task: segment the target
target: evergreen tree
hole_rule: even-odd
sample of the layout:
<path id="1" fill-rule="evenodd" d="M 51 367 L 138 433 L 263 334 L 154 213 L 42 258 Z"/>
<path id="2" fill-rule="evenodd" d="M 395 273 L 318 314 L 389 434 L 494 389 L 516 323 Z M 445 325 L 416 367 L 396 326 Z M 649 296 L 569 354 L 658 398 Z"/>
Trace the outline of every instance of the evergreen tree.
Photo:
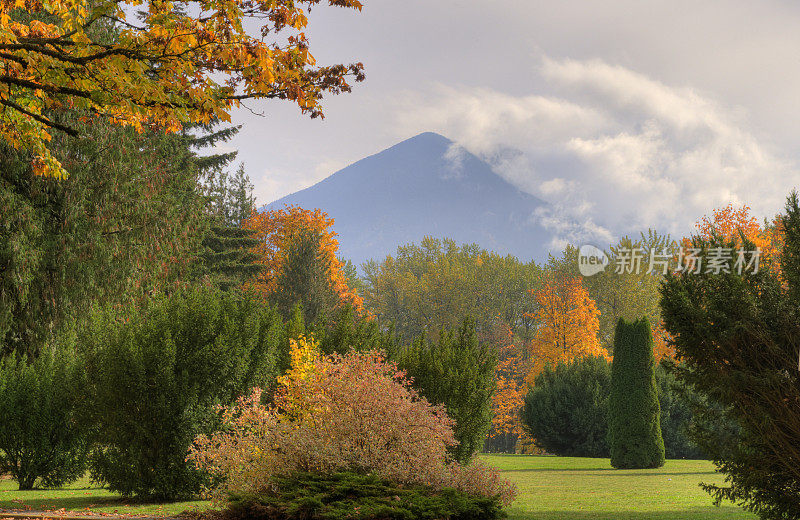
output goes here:
<path id="1" fill-rule="evenodd" d="M 458 329 L 442 331 L 436 344 L 420 337 L 410 345 L 401 348 L 391 356 L 413 381 L 412 386 L 432 403 L 445 405 L 448 414 L 455 422 L 454 432 L 459 444 L 451 451 L 455 459 L 461 462 L 469 460 L 483 445 L 492 420 L 492 397 L 495 390 L 494 374 L 497 364 L 497 352 L 490 346 L 479 343 L 475 330 L 475 321 L 471 318 L 465 318 Z"/>
<path id="2" fill-rule="evenodd" d="M 663 285 L 661 305 L 666 329 L 672 337 L 676 352 L 682 363 L 676 370 L 677 379 L 699 393 L 706 400 L 699 425 L 693 425 L 692 432 L 699 445 L 711 455 L 718 470 L 725 474 L 726 485 L 703 485 L 716 501 L 730 500 L 766 519 L 784 520 L 800 518 L 800 367 L 798 363 L 798 346 L 800 342 L 800 200 L 795 192 L 787 200 L 785 215 L 778 216 L 777 230 L 783 234 L 783 243 L 775 260 L 761 256 L 759 269 L 737 269 L 737 249 L 742 248 L 749 260 L 756 245 L 743 233 L 728 239 L 720 236 L 694 237 L 692 247 L 701 249 L 701 256 L 718 247 L 734 251 L 725 271 L 692 273 L 685 271 L 667 279 Z"/>
<path id="3" fill-rule="evenodd" d="M 233 175 L 229 175 L 226 169 L 237 156 L 236 151 L 200 156 L 194 159 L 204 183 L 204 190 L 208 198 L 207 214 L 210 224 L 203 243 L 201 275 L 210 278 L 215 285 L 224 290 L 240 287 L 247 279 L 258 272 L 257 257 L 251 250 L 258 242 L 252 236 L 252 232 L 242 228 L 241 223 L 255 210 L 255 199 L 252 194 L 253 186 L 241 162 Z M 184 138 L 192 148 L 199 150 L 229 141 L 238 133 L 240 127 L 228 127 L 216 130 L 215 124 L 199 125 L 192 128 L 196 133 L 185 133 Z"/>
<path id="4" fill-rule="evenodd" d="M 285 253 L 285 266 L 278 274 L 275 284 L 276 288 L 271 297 L 278 309 L 285 313 L 299 304 L 302 311 L 305 322 L 310 324 L 322 318 L 324 313 L 338 305 L 339 299 L 334 289 L 327 265 L 320 253 L 320 245 L 321 235 L 318 231 L 310 229 L 301 229 L 294 234 Z"/>
<path id="5" fill-rule="evenodd" d="M 658 468 L 665 463 L 665 449 L 660 424 L 660 411 L 655 374 L 652 333 L 647 318 L 632 322 L 620 318 L 616 327 L 609 402 L 609 441 L 612 466 L 619 469 Z"/>
<path id="6" fill-rule="evenodd" d="M 81 318 L 96 300 L 121 308 L 175 287 L 189 270 L 206 225 L 202 217 L 202 195 L 199 191 L 193 153 L 181 136 L 153 130 L 141 133 L 98 120 L 75 120 L 67 123 L 80 127 L 83 139 L 56 133 L 51 143 L 52 150 L 70 174 L 65 180 L 37 176 L 31 166 L 31 157 L 0 144 L 0 313 L 0 354 L 12 352 L 36 356 L 48 339 L 66 323 Z"/>

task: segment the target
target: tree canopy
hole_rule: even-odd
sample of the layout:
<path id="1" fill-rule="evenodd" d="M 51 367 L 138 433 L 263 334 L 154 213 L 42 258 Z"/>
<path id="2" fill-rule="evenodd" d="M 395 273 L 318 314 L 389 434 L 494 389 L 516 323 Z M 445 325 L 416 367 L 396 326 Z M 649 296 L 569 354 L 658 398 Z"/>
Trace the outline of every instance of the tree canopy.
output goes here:
<path id="1" fill-rule="evenodd" d="M 0 115 L 0 136 L 13 147 L 31 152 L 36 173 L 62 177 L 66 171 L 48 147 L 54 130 L 77 136 L 81 129 L 60 117 L 63 111 L 83 116 L 98 116 L 140 130 L 147 125 L 156 125 L 169 131 L 179 131 L 184 123 L 230 121 L 229 111 L 246 99 L 284 99 L 295 103 L 302 111 L 314 117 L 322 115 L 320 100 L 324 93 L 349 92 L 351 79 L 363 80 L 362 64 L 319 66 L 310 51 L 310 44 L 305 32 L 311 7 L 322 0 L 97 0 L 0 0 Z M 329 5 L 361 10 L 359 0 L 327 0 Z M 247 27 L 253 21 L 260 25 L 259 35 L 248 34 Z"/>

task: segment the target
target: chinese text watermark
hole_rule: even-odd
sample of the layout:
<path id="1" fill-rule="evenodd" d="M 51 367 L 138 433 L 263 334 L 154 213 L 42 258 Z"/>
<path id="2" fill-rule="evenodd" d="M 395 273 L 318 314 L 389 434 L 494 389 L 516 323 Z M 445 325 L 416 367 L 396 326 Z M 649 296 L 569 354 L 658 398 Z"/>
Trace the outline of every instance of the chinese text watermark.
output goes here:
<path id="1" fill-rule="evenodd" d="M 627 248 L 623 247 L 616 250 L 616 254 L 612 260 L 601 250 L 593 246 L 585 245 L 580 247 L 578 257 L 579 271 L 584 276 L 591 276 L 604 270 L 609 265 L 613 265 L 615 274 L 661 274 L 685 272 L 691 274 L 719 274 L 735 272 L 739 274 L 747 272 L 754 274 L 758 273 L 761 254 L 761 249 L 747 250 L 740 248 L 713 247 L 707 250 L 679 247 L 677 251 L 673 250 L 651 248 L 647 249 L 640 247 Z"/>

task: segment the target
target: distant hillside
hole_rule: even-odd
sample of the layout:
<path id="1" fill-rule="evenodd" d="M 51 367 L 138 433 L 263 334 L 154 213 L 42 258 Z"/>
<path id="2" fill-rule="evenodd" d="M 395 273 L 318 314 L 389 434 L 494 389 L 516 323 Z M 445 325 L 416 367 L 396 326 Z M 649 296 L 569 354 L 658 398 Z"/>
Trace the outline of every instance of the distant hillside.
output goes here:
<path id="1" fill-rule="evenodd" d="M 339 234 L 340 254 L 358 265 L 369 259 L 380 259 L 395 252 L 398 245 L 419 241 L 426 235 L 452 238 L 459 243 L 477 243 L 483 247 L 504 254 L 512 254 L 524 260 L 545 259 L 550 235 L 530 218 L 533 211 L 545 202 L 519 190 L 493 172 L 488 164 L 462 149 L 455 155 L 451 149 L 452 141 L 436 133 L 423 133 L 351 165 L 308 188 L 282 198 L 267 205 L 267 209 L 281 208 L 286 204 L 294 204 L 308 209 L 321 208 L 335 219 L 334 230 Z"/>

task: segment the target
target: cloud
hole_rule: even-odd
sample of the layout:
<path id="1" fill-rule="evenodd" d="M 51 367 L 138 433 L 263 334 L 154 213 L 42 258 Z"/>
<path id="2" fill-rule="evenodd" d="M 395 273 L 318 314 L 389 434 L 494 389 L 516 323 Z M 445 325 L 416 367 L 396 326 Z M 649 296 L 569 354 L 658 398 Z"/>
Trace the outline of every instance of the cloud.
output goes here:
<path id="1" fill-rule="evenodd" d="M 514 96 L 485 88 L 437 86 L 428 92 L 404 94 L 397 127 L 409 134 L 427 129 L 440 132 L 492 164 L 495 171 L 520 188 L 551 203 L 531 218 L 555 232 L 554 246 L 569 241 L 611 241 L 625 234 L 637 234 L 650 228 L 676 235 L 686 235 L 697 218 L 726 203 L 749 204 L 757 215 L 770 216 L 779 210 L 797 175 L 797 167 L 774 150 L 767 139 L 754 134 L 742 109 L 721 104 L 708 95 L 690 87 L 667 85 L 632 70 L 600 60 L 552 59 L 544 56 L 538 71 L 548 90 L 558 94 Z"/>

